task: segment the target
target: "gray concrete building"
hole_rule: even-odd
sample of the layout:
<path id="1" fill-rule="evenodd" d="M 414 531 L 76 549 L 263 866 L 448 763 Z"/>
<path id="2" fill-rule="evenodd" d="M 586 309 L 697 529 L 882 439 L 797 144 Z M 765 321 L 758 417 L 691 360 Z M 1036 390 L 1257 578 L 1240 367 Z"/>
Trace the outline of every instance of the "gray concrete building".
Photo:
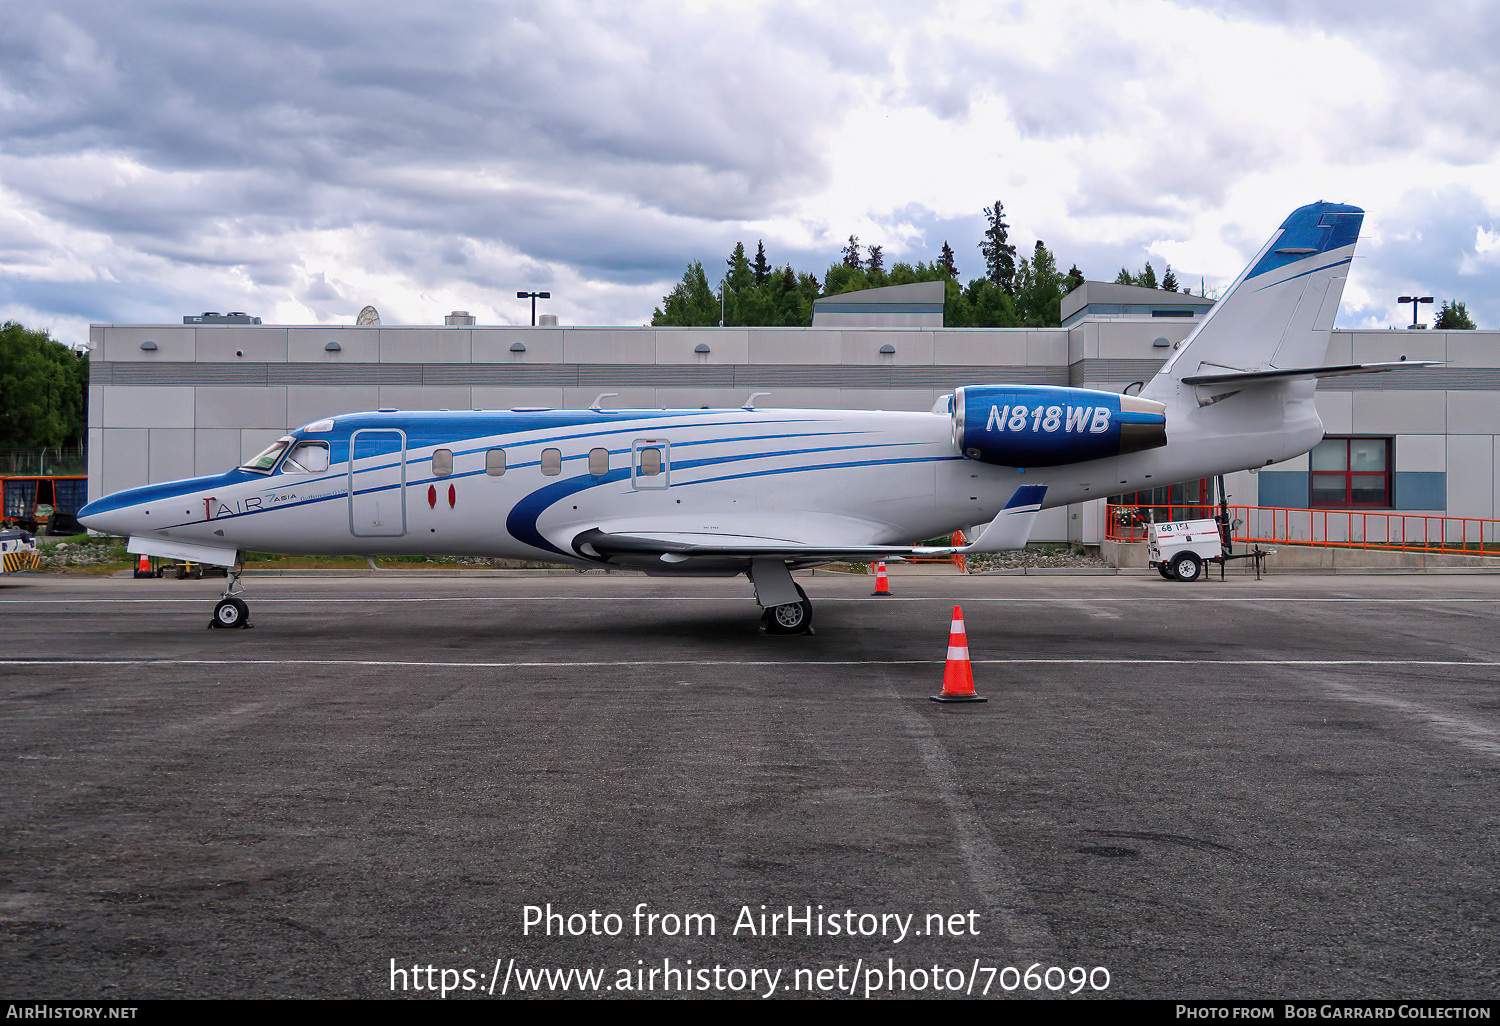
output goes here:
<path id="1" fill-rule="evenodd" d="M 160 480 L 221 471 L 250 456 L 286 431 L 329 415 L 386 407 L 414 409 L 492 409 L 519 406 L 586 407 L 602 392 L 619 392 L 609 405 L 621 407 L 740 406 L 752 392 L 769 392 L 759 406 L 923 410 L 959 385 L 992 382 L 1044 383 L 1116 390 L 1149 378 L 1212 304 L 1205 299 L 1141 288 L 1089 283 L 1063 299 L 1063 327 L 1039 329 L 961 329 L 940 327 L 942 294 L 929 283 L 820 299 L 812 328 L 489 327 L 474 325 L 313 327 L 235 324 L 93 325 L 90 332 L 89 497 Z M 1500 332 L 1335 330 L 1328 355 L 1330 364 L 1415 359 L 1443 361 L 1444 366 L 1391 374 L 1323 379 L 1317 401 L 1330 439 L 1315 454 L 1226 480 L 1231 502 L 1244 505 L 1423 511 L 1454 516 L 1495 518 L 1500 467 Z M 1104 530 L 1102 501 L 1042 514 L 1034 539 L 1096 543 Z M 1188 482 L 1174 497 L 1196 501 L 1198 483 Z"/>

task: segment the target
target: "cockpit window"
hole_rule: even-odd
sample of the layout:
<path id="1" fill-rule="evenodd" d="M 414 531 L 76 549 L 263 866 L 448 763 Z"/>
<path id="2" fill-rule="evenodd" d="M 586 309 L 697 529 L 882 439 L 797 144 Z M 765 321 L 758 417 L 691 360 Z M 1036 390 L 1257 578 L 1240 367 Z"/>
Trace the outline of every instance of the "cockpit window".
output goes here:
<path id="1" fill-rule="evenodd" d="M 328 444 L 324 442 L 304 441 L 297 444 L 287 456 L 281 466 L 281 473 L 322 473 L 328 471 L 330 464 L 330 456 Z"/>
<path id="2" fill-rule="evenodd" d="M 293 440 L 289 437 L 285 437 L 273 443 L 260 453 L 251 459 L 240 465 L 240 469 L 245 469 L 263 473 L 269 473 L 282 453 Z"/>

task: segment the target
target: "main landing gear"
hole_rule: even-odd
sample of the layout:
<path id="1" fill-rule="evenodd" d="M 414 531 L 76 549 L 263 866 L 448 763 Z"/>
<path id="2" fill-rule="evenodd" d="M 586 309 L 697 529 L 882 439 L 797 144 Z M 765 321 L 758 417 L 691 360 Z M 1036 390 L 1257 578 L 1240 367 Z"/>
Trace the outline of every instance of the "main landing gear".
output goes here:
<path id="1" fill-rule="evenodd" d="M 236 595 L 243 590 L 240 579 L 244 566 L 241 561 L 227 571 L 228 582 L 222 598 L 215 608 L 209 628 L 222 629 L 250 628 L 248 604 Z"/>
<path id="2" fill-rule="evenodd" d="M 753 559 L 748 575 L 755 589 L 756 599 L 763 609 L 762 628 L 765 633 L 777 635 L 812 635 L 813 609 L 805 591 L 793 581 L 787 566 L 781 559 Z"/>

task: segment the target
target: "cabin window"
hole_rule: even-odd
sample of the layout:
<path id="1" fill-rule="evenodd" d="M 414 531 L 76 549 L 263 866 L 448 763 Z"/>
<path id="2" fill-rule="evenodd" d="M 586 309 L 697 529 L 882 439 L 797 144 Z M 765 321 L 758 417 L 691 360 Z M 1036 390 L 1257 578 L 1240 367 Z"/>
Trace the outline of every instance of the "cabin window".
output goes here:
<path id="1" fill-rule="evenodd" d="M 662 454 L 660 448 L 651 447 L 640 450 L 639 476 L 658 476 L 662 471 Z"/>
<path id="2" fill-rule="evenodd" d="M 326 442 L 312 442 L 304 441 L 294 447 L 283 462 L 281 468 L 282 473 L 324 473 L 330 468 L 330 456 L 329 447 Z"/>
<path id="3" fill-rule="evenodd" d="M 540 461 L 542 474 L 546 476 L 556 476 L 561 472 L 562 454 L 558 448 L 547 448 L 542 451 Z"/>
<path id="4" fill-rule="evenodd" d="M 245 469 L 265 473 L 269 473 L 279 457 L 291 442 L 291 438 L 282 438 L 273 443 L 257 455 L 241 465 L 241 469 Z"/>
<path id="5" fill-rule="evenodd" d="M 431 473 L 437 477 L 445 477 L 451 475 L 453 471 L 453 452 L 445 448 L 440 448 L 433 451 L 431 463 Z"/>
<path id="6" fill-rule="evenodd" d="M 595 476 L 605 476 L 609 470 L 609 458 L 610 454 L 607 448 L 599 447 L 591 450 L 589 456 L 589 473 Z"/>
<path id="7" fill-rule="evenodd" d="M 488 449 L 485 456 L 485 471 L 490 476 L 502 476 L 506 469 L 506 456 L 505 449 Z"/>

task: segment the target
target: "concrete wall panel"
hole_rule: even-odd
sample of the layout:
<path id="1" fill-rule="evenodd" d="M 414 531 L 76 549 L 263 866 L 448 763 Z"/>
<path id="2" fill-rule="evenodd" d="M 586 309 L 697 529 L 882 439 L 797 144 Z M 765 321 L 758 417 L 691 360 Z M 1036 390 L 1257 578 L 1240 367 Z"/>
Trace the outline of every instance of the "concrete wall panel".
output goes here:
<path id="1" fill-rule="evenodd" d="M 841 363 L 857 365 L 932 365 L 934 361 L 934 344 L 932 332 L 882 330 L 870 331 L 848 330 L 843 332 L 840 349 Z M 895 350 L 894 354 L 881 355 L 880 348 L 891 345 Z"/>
<path id="2" fill-rule="evenodd" d="M 748 342 L 749 362 L 756 364 L 837 364 L 840 358 L 841 344 L 839 332 L 783 329 L 752 329 L 747 332 Z"/>
<path id="3" fill-rule="evenodd" d="M 1357 434 L 1446 433 L 1444 393 L 1440 391 L 1424 390 L 1380 391 L 1362 390 L 1352 393 L 1352 431 Z"/>
<path id="4" fill-rule="evenodd" d="M 516 407 L 543 407 L 555 409 L 563 407 L 563 388 L 543 386 L 474 386 L 471 390 L 472 407 L 487 410 L 506 410 Z"/>
<path id="5" fill-rule="evenodd" d="M 563 332 L 563 361 L 567 363 L 651 363 L 656 360 L 656 331 L 635 329 L 571 328 Z"/>
<path id="6" fill-rule="evenodd" d="M 563 328 L 529 328 L 503 328 L 471 329 L 471 344 L 474 362 L 481 364 L 501 364 L 522 363 L 563 364 Z M 517 342 L 525 346 L 525 353 L 511 353 L 510 347 Z"/>
<path id="7" fill-rule="evenodd" d="M 107 428 L 194 427 L 195 395 L 193 386 L 143 386 L 110 385 L 102 387 L 102 426 Z"/>
<path id="8" fill-rule="evenodd" d="M 216 326 L 207 330 L 197 329 L 197 362 L 238 362 L 283 363 L 288 359 L 288 329 L 268 326 Z"/>
<path id="9" fill-rule="evenodd" d="M 1447 511 L 1449 515 L 1494 519 L 1497 515 L 1495 504 L 1496 447 L 1494 435 L 1450 436 L 1446 441 L 1448 473 L 1447 478 Z"/>
<path id="10" fill-rule="evenodd" d="M 194 431 L 190 429 L 164 428 L 149 430 L 148 447 L 148 484 L 191 477 L 194 473 Z"/>
<path id="11" fill-rule="evenodd" d="M 91 494 L 101 496 L 148 483 L 148 461 L 149 431 L 144 428 L 105 428 L 103 432 L 102 446 L 103 456 L 100 470 L 102 487 L 96 492 L 91 489 Z"/>
<path id="12" fill-rule="evenodd" d="M 379 328 L 295 328 L 288 330 L 287 359 L 292 362 L 322 364 L 379 362 L 380 358 L 380 339 Z M 326 347 L 329 342 L 337 342 L 340 348 L 337 352 L 327 352 Z"/>
<path id="13" fill-rule="evenodd" d="M 106 328 L 102 354 L 90 357 L 116 362 L 148 361 L 165 362 L 193 362 L 196 357 L 195 329 L 191 327 L 148 326 L 110 327 Z M 139 346 L 148 341 L 156 343 L 156 351 L 143 351 Z"/>
<path id="14" fill-rule="evenodd" d="M 193 474 L 199 476 L 228 471 L 241 462 L 240 439 L 241 431 L 233 429 L 200 429 L 194 431 L 193 460 Z"/>
<path id="15" fill-rule="evenodd" d="M 723 329 L 657 329 L 656 334 L 656 362 L 663 364 L 743 364 L 749 361 L 749 330 L 727 328 Z M 695 349 L 699 344 L 707 345 L 711 352 L 704 354 L 695 353 Z"/>
<path id="16" fill-rule="evenodd" d="M 466 327 L 404 327 L 396 328 L 382 327 L 378 329 L 380 361 L 386 363 L 469 363 L 472 357 L 471 330 Z"/>
<path id="17" fill-rule="evenodd" d="M 993 365 L 999 367 L 1029 364 L 1028 339 L 1033 334 L 1022 329 L 1003 329 L 990 331 L 978 331 L 944 332 L 936 334 L 933 341 L 933 362 L 938 365 Z"/>
<path id="18" fill-rule="evenodd" d="M 431 385 L 381 385 L 379 389 L 379 400 L 377 408 L 394 408 L 400 410 L 469 410 L 473 409 L 472 390 L 469 386 Z"/>
<path id="19" fill-rule="evenodd" d="M 201 427 L 217 428 L 264 429 L 283 432 L 287 429 L 286 408 L 286 388 L 282 386 L 197 386 L 197 424 Z"/>
<path id="20" fill-rule="evenodd" d="M 287 387 L 286 425 L 295 427 L 340 414 L 376 410 L 381 404 L 379 386 L 323 386 L 293 385 Z"/>

